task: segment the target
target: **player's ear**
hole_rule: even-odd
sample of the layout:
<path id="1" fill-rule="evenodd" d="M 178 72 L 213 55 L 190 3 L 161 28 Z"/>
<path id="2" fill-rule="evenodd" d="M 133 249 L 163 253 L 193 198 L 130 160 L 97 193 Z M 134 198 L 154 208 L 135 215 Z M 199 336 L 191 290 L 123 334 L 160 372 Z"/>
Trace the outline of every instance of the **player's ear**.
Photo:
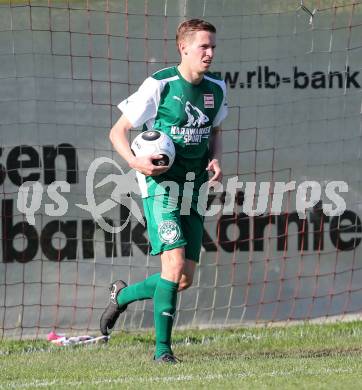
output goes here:
<path id="1" fill-rule="evenodd" d="M 181 40 L 179 43 L 178 47 L 179 49 L 179 53 L 182 55 L 187 55 L 187 51 L 186 46 L 187 46 L 185 40 Z"/>

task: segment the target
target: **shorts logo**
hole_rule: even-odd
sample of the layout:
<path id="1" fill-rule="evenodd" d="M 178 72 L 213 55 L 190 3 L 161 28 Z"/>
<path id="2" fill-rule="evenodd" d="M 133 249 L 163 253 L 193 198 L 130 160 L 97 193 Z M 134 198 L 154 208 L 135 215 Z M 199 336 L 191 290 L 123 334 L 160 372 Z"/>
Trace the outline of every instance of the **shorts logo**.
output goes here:
<path id="1" fill-rule="evenodd" d="M 172 244 L 176 242 L 179 239 L 180 235 L 180 229 L 176 222 L 170 220 L 168 221 L 164 221 L 159 225 L 158 232 L 159 237 L 162 242 L 168 244 Z"/>

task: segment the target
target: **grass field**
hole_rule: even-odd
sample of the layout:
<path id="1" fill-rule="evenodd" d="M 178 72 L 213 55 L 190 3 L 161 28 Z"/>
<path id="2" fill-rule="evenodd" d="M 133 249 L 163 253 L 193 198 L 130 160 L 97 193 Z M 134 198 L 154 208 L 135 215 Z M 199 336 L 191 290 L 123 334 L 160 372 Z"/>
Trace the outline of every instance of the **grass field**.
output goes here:
<path id="1" fill-rule="evenodd" d="M 174 333 L 174 349 L 177 356 L 184 361 L 176 366 L 157 365 L 152 362 L 153 344 L 153 333 L 117 333 L 106 345 L 92 346 L 56 347 L 45 341 L 3 341 L 0 345 L 0 389 L 65 388 L 75 388 L 90 389 L 107 388 L 138 389 L 143 388 L 152 389 L 169 387 L 182 389 L 186 388 L 261 389 L 353 389 L 362 388 L 362 322 L 352 322 L 326 325 L 303 325 L 278 328 L 245 328 L 222 330 L 203 330 L 179 331 Z"/>

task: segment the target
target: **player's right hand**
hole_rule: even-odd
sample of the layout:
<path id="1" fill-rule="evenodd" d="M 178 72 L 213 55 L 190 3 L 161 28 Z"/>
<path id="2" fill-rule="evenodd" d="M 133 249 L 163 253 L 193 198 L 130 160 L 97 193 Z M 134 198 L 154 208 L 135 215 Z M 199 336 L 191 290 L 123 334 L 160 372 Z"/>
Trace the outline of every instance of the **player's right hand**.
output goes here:
<path id="1" fill-rule="evenodd" d="M 167 171 L 170 168 L 167 166 L 157 166 L 151 161 L 161 159 L 164 157 L 161 155 L 154 155 L 150 156 L 146 156 L 138 157 L 135 156 L 129 164 L 131 168 L 132 168 L 138 171 L 146 176 L 157 176 Z"/>

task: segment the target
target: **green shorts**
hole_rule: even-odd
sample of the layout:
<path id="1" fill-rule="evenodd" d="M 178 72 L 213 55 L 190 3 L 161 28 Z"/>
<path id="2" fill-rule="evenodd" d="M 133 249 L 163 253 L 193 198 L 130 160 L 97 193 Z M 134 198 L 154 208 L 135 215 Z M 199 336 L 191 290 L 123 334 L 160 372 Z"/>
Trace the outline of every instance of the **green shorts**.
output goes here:
<path id="1" fill-rule="evenodd" d="M 151 196 L 143 199 L 143 203 L 145 215 L 147 222 L 147 230 L 152 250 L 150 255 L 155 255 L 174 248 L 181 247 L 185 247 L 185 258 L 197 262 L 198 262 L 202 243 L 203 233 L 203 225 L 204 217 L 199 214 L 191 207 L 190 215 L 181 215 L 180 211 L 181 207 L 181 201 L 180 197 L 177 201 L 173 201 L 167 195 L 163 194 L 161 195 Z"/>

